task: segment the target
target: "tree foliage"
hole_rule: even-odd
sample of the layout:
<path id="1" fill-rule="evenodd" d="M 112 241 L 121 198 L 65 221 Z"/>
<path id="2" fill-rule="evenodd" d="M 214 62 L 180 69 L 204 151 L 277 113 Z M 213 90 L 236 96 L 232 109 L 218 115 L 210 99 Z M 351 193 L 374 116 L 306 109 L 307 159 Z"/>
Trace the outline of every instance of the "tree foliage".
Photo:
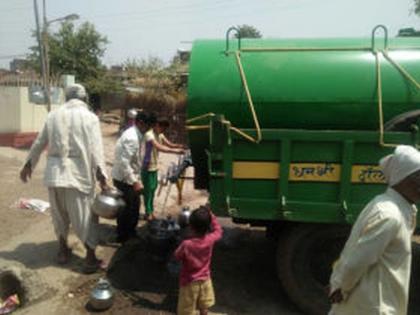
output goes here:
<path id="1" fill-rule="evenodd" d="M 112 90 L 117 88 L 117 84 L 111 78 L 106 75 L 106 68 L 102 63 L 101 59 L 105 52 L 108 41 L 106 37 L 97 32 L 93 24 L 87 22 L 83 24 L 78 28 L 71 22 L 64 22 L 56 33 L 47 33 L 48 39 L 50 67 L 50 76 L 58 76 L 62 74 L 74 74 L 77 80 L 86 86 L 90 93 L 97 93 Z M 34 68 L 39 71 L 40 66 L 38 47 L 31 47 L 32 53 L 29 58 Z"/>
<path id="2" fill-rule="evenodd" d="M 128 59 L 123 65 L 124 69 L 126 72 L 130 84 L 134 85 L 138 85 L 149 90 L 156 90 L 162 93 L 167 93 L 171 94 L 179 92 L 185 88 L 180 81 L 179 74 L 184 64 L 180 61 L 179 57 L 175 56 L 169 65 L 165 65 L 162 59 L 158 57 L 151 57 L 144 59 Z"/>
<path id="3" fill-rule="evenodd" d="M 414 0 L 414 10 L 415 14 L 420 16 L 420 0 Z"/>
<path id="4" fill-rule="evenodd" d="M 163 61 L 158 57 L 150 57 L 146 59 L 129 59 L 124 63 L 124 67 L 127 73 L 130 78 L 141 77 L 146 79 L 157 78 L 162 78 L 166 77 L 167 73 L 165 65 Z"/>
<path id="5" fill-rule="evenodd" d="M 403 28 L 405 29 L 400 29 L 398 33 L 397 37 L 420 37 L 420 31 L 416 30 L 413 28 Z"/>
<path id="6" fill-rule="evenodd" d="M 241 38 L 261 38 L 262 36 L 261 32 L 256 28 L 253 26 L 245 24 L 241 25 L 236 26 L 239 30 L 239 34 L 235 34 L 235 36 L 237 39 L 240 35 Z M 420 0 L 416 0 L 419 1 L 420 1 Z"/>

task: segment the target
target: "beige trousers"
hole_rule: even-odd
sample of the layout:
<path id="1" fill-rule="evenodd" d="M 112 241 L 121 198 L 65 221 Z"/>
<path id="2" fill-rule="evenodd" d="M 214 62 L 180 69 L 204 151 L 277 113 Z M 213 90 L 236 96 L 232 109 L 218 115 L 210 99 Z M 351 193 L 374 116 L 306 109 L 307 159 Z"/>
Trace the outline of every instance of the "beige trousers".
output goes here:
<path id="1" fill-rule="evenodd" d="M 69 231 L 70 223 L 75 233 L 82 242 L 91 248 L 95 248 L 97 244 L 97 239 L 94 231 L 98 221 L 98 217 L 92 213 L 91 208 L 93 201 L 93 196 L 89 194 L 85 194 L 74 188 L 49 187 L 48 191 L 51 208 L 51 214 L 54 227 L 57 238 L 63 237 L 66 241 Z"/>

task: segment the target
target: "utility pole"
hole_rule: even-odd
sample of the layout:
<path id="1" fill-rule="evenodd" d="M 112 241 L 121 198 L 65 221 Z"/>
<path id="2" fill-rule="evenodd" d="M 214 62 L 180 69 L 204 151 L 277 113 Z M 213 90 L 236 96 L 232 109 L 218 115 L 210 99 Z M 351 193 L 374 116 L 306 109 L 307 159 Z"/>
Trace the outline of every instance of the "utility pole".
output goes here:
<path id="1" fill-rule="evenodd" d="M 42 31 L 43 37 L 42 36 L 43 43 L 45 56 L 44 60 L 45 64 L 45 82 L 46 80 L 45 88 L 45 92 L 47 107 L 47 111 L 50 112 L 51 110 L 51 97 L 50 82 L 49 57 L 48 28 L 48 23 L 46 13 L 46 0 L 43 0 L 43 33 Z"/>
<path id="2" fill-rule="evenodd" d="M 44 94 L 46 94 L 47 83 L 46 70 L 46 62 L 45 57 L 44 44 L 43 39 L 41 35 L 41 29 L 39 19 L 39 13 L 37 0 L 34 0 L 34 9 L 36 25 L 36 31 L 40 57 L 40 66 L 43 82 Z M 49 108 L 47 107 L 47 108 L 49 112 Z"/>
<path id="3" fill-rule="evenodd" d="M 34 7 L 36 24 L 37 32 L 37 38 L 39 47 L 41 63 L 41 70 L 43 81 L 44 94 L 48 112 L 52 111 L 51 110 L 51 99 L 50 76 L 49 51 L 48 32 L 48 28 L 50 24 L 54 22 L 75 20 L 79 18 L 79 15 L 73 14 L 68 15 L 48 21 L 47 19 L 46 0 L 43 0 L 43 18 L 42 35 L 41 33 L 41 29 L 39 21 L 39 13 L 37 0 L 34 0 Z"/>

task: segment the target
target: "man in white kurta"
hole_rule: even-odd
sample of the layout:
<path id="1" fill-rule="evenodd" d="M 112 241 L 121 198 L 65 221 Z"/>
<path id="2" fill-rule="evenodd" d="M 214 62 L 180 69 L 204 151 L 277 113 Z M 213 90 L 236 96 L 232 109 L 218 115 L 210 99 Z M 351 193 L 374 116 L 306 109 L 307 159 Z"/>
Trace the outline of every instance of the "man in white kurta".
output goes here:
<path id="1" fill-rule="evenodd" d="M 142 156 L 143 134 L 147 130 L 146 117 L 145 113 L 139 112 L 134 117 L 135 124 L 124 131 L 116 143 L 115 152 L 115 159 L 111 174 L 113 179 L 114 186 L 122 192 L 125 203 L 125 207 L 119 213 L 117 219 L 117 242 L 124 242 L 136 236 L 136 229 L 139 219 L 140 197 L 140 193 L 143 187 L 140 177 Z"/>
<path id="2" fill-rule="evenodd" d="M 417 210 L 414 204 L 420 200 L 420 153 L 411 146 L 399 146 L 392 155 L 386 157 L 379 162 L 389 185 L 385 193 L 374 198 L 364 209 L 359 216 L 353 227 L 349 237 L 338 261 L 334 267 L 330 282 L 330 299 L 333 305 L 329 315 L 403 315 L 407 313 L 408 296 L 411 262 L 411 236 L 415 227 Z"/>
<path id="3" fill-rule="evenodd" d="M 93 227 L 97 217 L 93 215 L 90 208 L 93 202 L 95 191 L 95 175 L 100 180 L 102 187 L 106 188 L 106 180 L 102 140 L 99 120 L 96 115 L 89 110 L 87 104 L 83 101 L 86 97 L 86 92 L 83 86 L 76 84 L 66 88 L 66 98 L 67 102 L 49 114 L 46 123 L 33 144 L 24 167 L 21 172 L 22 181 L 26 182 L 36 165 L 43 150 L 47 147 L 47 158 L 43 181 L 48 188 L 53 223 L 60 246 L 58 257 L 58 263 L 66 263 L 70 256 L 70 250 L 67 245 L 67 239 L 70 223 L 81 241 L 85 244 L 87 251 L 86 261 L 88 269 L 94 268 L 99 262 L 95 255 L 95 249 L 97 242 Z"/>

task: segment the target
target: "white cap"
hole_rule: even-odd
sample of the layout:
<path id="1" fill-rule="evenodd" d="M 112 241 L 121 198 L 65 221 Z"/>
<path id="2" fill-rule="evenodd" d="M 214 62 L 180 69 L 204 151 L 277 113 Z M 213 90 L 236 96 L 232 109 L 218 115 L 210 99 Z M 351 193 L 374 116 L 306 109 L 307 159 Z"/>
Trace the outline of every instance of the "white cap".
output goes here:
<path id="1" fill-rule="evenodd" d="M 393 186 L 397 184 L 406 178 L 410 175 L 420 170 L 420 152 L 412 146 L 404 145 L 399 145 L 395 150 L 393 154 L 388 155 L 381 159 L 379 163 L 382 169 L 389 186 Z"/>
<path id="2" fill-rule="evenodd" d="M 78 99 L 83 100 L 86 98 L 87 94 L 84 86 L 80 84 L 72 84 L 68 86 L 67 86 L 65 90 L 66 101 L 67 100 L 74 99 Z"/>
<path id="3" fill-rule="evenodd" d="M 128 118 L 134 119 L 135 117 L 136 119 L 137 114 L 137 110 L 133 108 L 129 110 L 127 114 Z"/>

